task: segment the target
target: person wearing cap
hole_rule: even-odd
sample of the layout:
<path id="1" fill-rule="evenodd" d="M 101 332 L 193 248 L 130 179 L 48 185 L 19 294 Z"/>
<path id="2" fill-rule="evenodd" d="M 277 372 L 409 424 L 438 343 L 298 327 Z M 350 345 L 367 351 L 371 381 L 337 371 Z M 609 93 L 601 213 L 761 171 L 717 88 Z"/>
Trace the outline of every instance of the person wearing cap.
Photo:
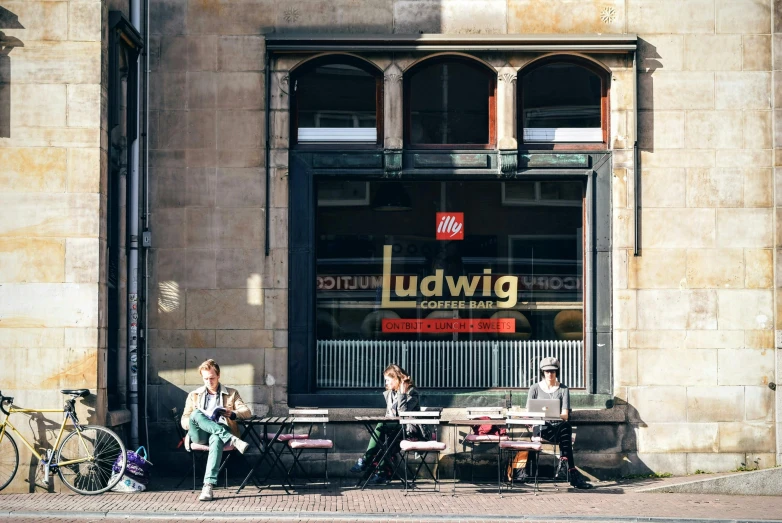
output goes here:
<path id="1" fill-rule="evenodd" d="M 536 427 L 539 433 L 535 435 L 549 441 L 556 442 L 560 448 L 560 468 L 566 466 L 569 474 L 571 486 L 578 489 L 589 489 L 593 487 L 576 468 L 573 456 L 572 441 L 572 428 L 569 422 L 570 406 L 570 397 L 568 387 L 559 381 L 558 376 L 560 365 L 558 359 L 553 357 L 545 357 L 540 361 L 541 381 L 533 385 L 528 392 L 527 408 L 529 411 L 529 400 L 534 399 L 560 399 L 562 421 L 547 421 L 545 425 Z"/>

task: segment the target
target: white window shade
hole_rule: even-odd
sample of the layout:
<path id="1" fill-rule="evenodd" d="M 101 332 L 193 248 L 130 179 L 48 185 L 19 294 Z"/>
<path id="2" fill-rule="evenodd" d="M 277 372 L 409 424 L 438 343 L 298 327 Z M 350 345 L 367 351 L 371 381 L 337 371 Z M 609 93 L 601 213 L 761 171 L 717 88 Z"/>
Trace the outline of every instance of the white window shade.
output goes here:
<path id="1" fill-rule="evenodd" d="M 523 131 L 523 140 L 527 143 L 533 142 L 542 143 L 573 142 L 603 142 L 603 133 L 601 128 L 525 128 Z"/>
<path id="2" fill-rule="evenodd" d="M 298 130 L 298 142 L 360 142 L 364 143 L 369 142 L 373 143 L 377 141 L 377 132 L 376 128 L 337 128 L 321 127 L 317 128 L 307 127 L 300 127 Z"/>

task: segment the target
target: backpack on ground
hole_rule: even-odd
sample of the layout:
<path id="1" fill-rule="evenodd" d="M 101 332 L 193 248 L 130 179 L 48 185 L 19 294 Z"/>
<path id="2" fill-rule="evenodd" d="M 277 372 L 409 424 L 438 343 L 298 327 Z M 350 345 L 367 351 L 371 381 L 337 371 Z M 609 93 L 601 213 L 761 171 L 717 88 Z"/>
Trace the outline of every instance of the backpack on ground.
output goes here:
<path id="1" fill-rule="evenodd" d="M 517 451 L 509 461 L 506 470 L 506 477 L 507 481 L 522 482 L 526 480 L 528 476 L 527 470 L 528 462 L 529 452 L 525 450 Z"/>

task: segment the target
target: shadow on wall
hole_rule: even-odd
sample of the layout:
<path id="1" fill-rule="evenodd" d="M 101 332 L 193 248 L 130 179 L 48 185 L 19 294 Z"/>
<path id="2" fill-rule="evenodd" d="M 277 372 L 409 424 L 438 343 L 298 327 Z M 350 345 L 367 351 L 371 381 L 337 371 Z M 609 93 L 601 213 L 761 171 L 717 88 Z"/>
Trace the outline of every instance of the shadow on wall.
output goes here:
<path id="1" fill-rule="evenodd" d="M 208 2 L 190 3 L 186 13 L 161 4 L 158 8 L 165 17 L 164 25 L 170 30 L 187 22 L 187 30 L 197 32 L 223 31 L 226 23 L 262 33 L 277 33 L 290 34 L 303 33 L 406 34 L 455 32 L 486 32 L 480 22 L 473 27 L 468 23 L 464 30 L 459 31 L 460 27 L 446 27 L 443 14 L 444 8 L 441 1 L 413 2 L 364 1 L 338 0 L 330 3 L 314 3 L 299 2 L 299 6 L 289 2 L 279 2 L 275 9 L 263 12 L 250 6 L 221 9 L 217 3 Z M 493 16 L 505 18 L 504 13 L 490 12 Z M 491 23 L 484 21 L 483 25 Z"/>
<path id="2" fill-rule="evenodd" d="M 15 425 L 35 448 L 37 452 L 43 454 L 48 450 L 53 450 L 53 446 L 63 423 L 62 419 L 49 419 L 58 415 L 53 413 L 49 417 L 39 412 L 33 412 L 26 415 L 22 414 L 16 414 Z M 16 479 L 17 483 L 22 478 L 25 465 L 28 471 L 24 481 L 28 484 L 27 491 L 31 493 L 44 491 L 55 492 L 55 482 L 44 483 L 42 469 L 39 468 L 39 462 L 37 458 L 24 448 L 23 442 L 16 435 L 17 444 L 20 448 L 20 472 Z M 76 405 L 82 426 L 96 424 L 95 394 L 92 394 L 86 398 L 77 401 Z M 14 408 L 54 408 L 54 405 L 21 405 L 14 403 Z M 69 421 L 63 434 L 64 439 L 75 427 Z M 27 428 L 24 428 L 25 416 Z M 25 462 L 29 455 L 29 463 Z"/>
<path id="3" fill-rule="evenodd" d="M 184 409 L 188 391 L 197 387 L 176 385 L 151 373 L 147 394 L 148 435 L 149 439 L 145 445 L 151 460 L 155 464 L 156 474 L 163 476 L 177 476 L 180 469 L 184 472 L 189 466 L 189 461 L 184 448 L 178 448 L 179 436 L 173 422 L 172 408 L 177 408 L 177 415 L 181 416 Z"/>
<path id="4" fill-rule="evenodd" d="M 639 151 L 637 169 L 642 173 L 641 151 L 654 152 L 655 143 L 654 136 L 655 125 L 654 118 L 654 100 L 653 96 L 654 72 L 663 67 L 656 47 L 645 40 L 638 38 L 638 57 L 637 61 L 638 85 L 637 101 L 638 109 L 638 134 L 637 139 Z M 639 222 L 637 226 L 639 237 L 642 229 L 642 216 L 641 210 L 643 199 L 643 183 L 639 183 L 635 189 L 638 195 L 639 209 L 637 216 Z M 640 237 L 638 241 L 642 244 Z"/>
<path id="5" fill-rule="evenodd" d="M 10 98 L 11 84 L 11 69 L 10 52 L 16 47 L 23 47 L 23 42 L 15 37 L 6 35 L 1 29 L 24 29 L 24 27 L 19 21 L 17 16 L 0 5 L 0 138 L 6 138 L 10 137 L 10 118 L 11 102 Z"/>
<path id="6" fill-rule="evenodd" d="M 666 470 L 656 470 L 652 468 L 661 464 L 647 465 L 638 455 L 639 450 L 637 437 L 639 429 L 647 426 L 634 406 L 618 398 L 614 398 L 612 407 L 602 411 L 599 418 L 591 420 L 590 411 L 576 412 L 573 422 L 575 438 L 574 449 L 577 467 L 601 480 L 606 480 L 630 477 L 638 478 L 651 476 L 656 473 L 670 471 Z M 586 419 L 581 418 L 585 415 Z"/>
<path id="7" fill-rule="evenodd" d="M 639 37 L 638 42 L 638 91 L 639 129 L 638 144 L 641 151 L 654 152 L 655 145 L 654 140 L 654 110 L 653 87 L 655 71 L 663 68 L 657 48 Z"/>

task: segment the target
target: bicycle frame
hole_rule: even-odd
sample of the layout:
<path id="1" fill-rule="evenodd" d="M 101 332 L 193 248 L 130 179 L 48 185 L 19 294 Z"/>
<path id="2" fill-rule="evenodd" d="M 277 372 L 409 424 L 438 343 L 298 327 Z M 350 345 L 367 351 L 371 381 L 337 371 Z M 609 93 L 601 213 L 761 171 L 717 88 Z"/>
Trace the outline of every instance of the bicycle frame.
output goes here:
<path id="1" fill-rule="evenodd" d="M 28 441 L 20 431 L 9 421 L 11 414 L 16 413 L 64 413 L 64 419 L 62 423 L 56 440 L 52 448 L 53 451 L 57 449 L 65 432 L 65 428 L 69 419 L 73 424 L 75 429 L 79 434 L 79 439 L 89 456 L 90 454 L 89 450 L 81 435 L 80 425 L 74 416 L 74 412 L 69 412 L 62 409 L 22 409 L 9 406 L 7 415 L 0 428 L 0 441 L 2 441 L 8 426 L 17 435 L 28 449 L 40 460 L 44 459 L 42 455 Z M 93 457 L 65 461 L 53 464 L 51 465 L 64 466 L 81 463 L 92 460 Z"/>

